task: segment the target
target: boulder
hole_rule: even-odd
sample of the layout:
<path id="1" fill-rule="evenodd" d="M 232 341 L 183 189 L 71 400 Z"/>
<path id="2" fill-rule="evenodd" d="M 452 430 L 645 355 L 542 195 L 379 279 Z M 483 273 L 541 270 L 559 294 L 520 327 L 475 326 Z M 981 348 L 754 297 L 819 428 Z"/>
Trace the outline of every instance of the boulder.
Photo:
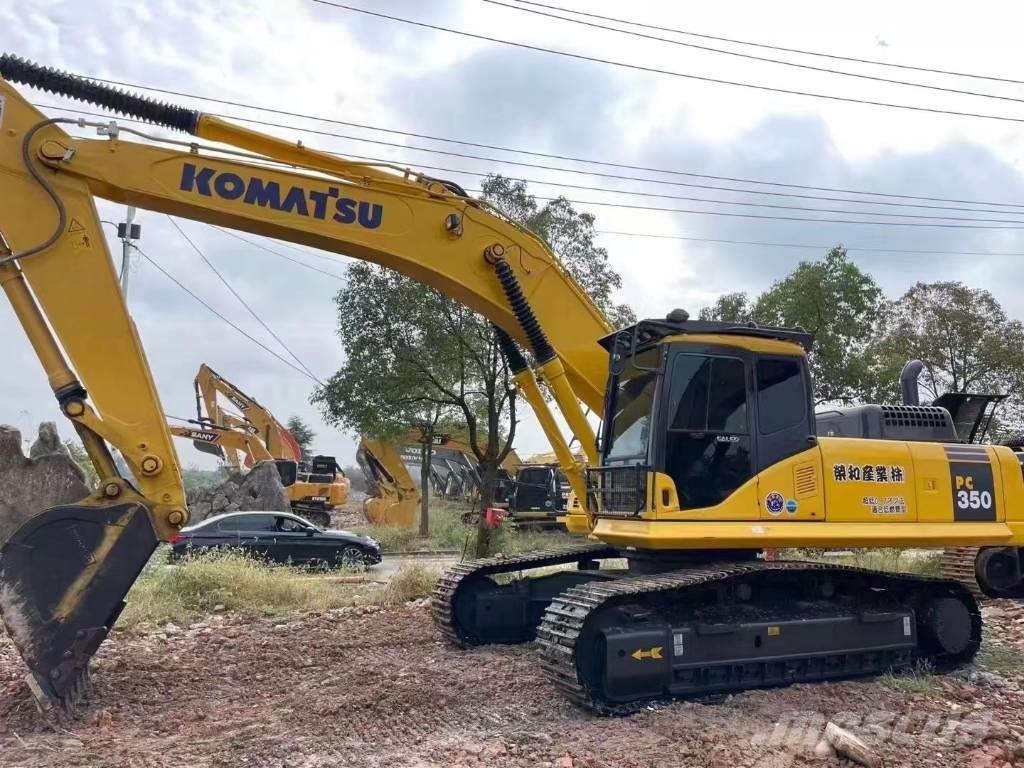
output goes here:
<path id="1" fill-rule="evenodd" d="M 45 422 L 40 428 L 40 436 L 32 447 L 32 457 L 26 457 L 23 451 L 21 432 L 14 427 L 0 424 L 0 543 L 5 542 L 14 531 L 30 518 L 50 507 L 79 501 L 90 493 L 83 471 L 70 457 L 60 440 L 56 439 L 59 449 L 54 446 L 55 425 Z M 44 430 L 47 424 L 53 428 L 51 435 L 49 429 Z M 41 446 L 38 452 L 35 446 Z"/>
<path id="2" fill-rule="evenodd" d="M 189 505 L 193 520 L 198 521 L 214 515 L 238 511 L 291 511 L 291 505 L 274 461 L 266 461 L 257 463 L 247 475 L 227 480 L 219 486 L 208 491 L 198 500 Z"/>
<path id="3" fill-rule="evenodd" d="M 30 447 L 29 458 L 35 459 L 47 455 L 62 455 L 70 457 L 69 451 L 59 436 L 55 422 L 46 421 L 39 424 L 37 438 Z"/>

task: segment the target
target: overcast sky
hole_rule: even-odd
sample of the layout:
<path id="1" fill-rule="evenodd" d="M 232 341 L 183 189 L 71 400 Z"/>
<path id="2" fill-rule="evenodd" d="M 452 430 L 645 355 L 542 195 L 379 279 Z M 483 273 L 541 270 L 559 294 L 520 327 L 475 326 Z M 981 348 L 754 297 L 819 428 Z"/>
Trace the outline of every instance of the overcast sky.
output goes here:
<path id="1" fill-rule="evenodd" d="M 704 180 L 677 172 L 855 190 L 1024 205 L 1020 163 L 1024 146 L 1024 86 L 796 55 L 646 30 L 648 34 L 818 66 L 1005 97 L 983 98 L 858 79 L 718 54 L 554 20 L 481 1 L 350 0 L 352 6 L 512 41 L 686 74 L 852 98 L 1010 117 L 1017 121 L 950 116 L 761 91 L 592 62 L 416 27 L 303 0 L 88 0 L 0 0 L 0 49 L 74 72 L 248 104 L 440 137 L 675 172 L 636 171 L 460 146 L 179 97 L 164 97 L 199 109 L 293 125 L 265 130 L 329 150 L 446 168 L 444 175 L 474 189 L 487 171 L 528 178 L 537 196 L 565 195 L 596 214 L 599 230 L 666 236 L 601 235 L 624 280 L 620 297 L 644 316 L 658 316 L 679 305 L 694 313 L 724 291 L 761 291 L 818 250 L 701 242 L 687 238 L 821 245 L 842 242 L 893 298 L 917 280 L 958 279 L 993 292 L 1011 314 L 1024 318 L 1021 257 L 883 253 L 865 248 L 1024 253 L 1019 231 L 990 221 L 954 228 L 801 222 L 612 207 L 595 203 L 796 217 L 927 222 L 879 215 L 899 213 L 1013 220 L 1015 207 L 959 206 L 996 212 L 938 210 L 747 194 L 510 165 L 505 160 L 671 181 L 846 198 L 854 195 Z M 902 3 L 740 2 L 692 3 L 549 0 L 553 4 L 713 35 L 859 58 L 1024 80 L 1019 37 L 1024 10 L 1007 4 Z M 130 306 L 146 346 L 167 414 L 194 414 L 191 379 L 204 361 L 270 407 L 280 419 L 297 413 L 315 426 L 318 450 L 352 461 L 354 440 L 326 426 L 309 403 L 310 381 L 240 335 L 143 261 L 131 273 Z M 296 355 L 321 379 L 330 375 L 343 359 L 332 300 L 341 280 L 288 262 L 200 224 L 183 220 L 181 226 Z M 160 213 L 140 212 L 143 250 L 233 322 L 286 356 Z M 6 303 L 0 301 L 0 347 L 8 374 L 0 385 L 0 420 L 33 432 L 37 421 L 59 417 L 43 376 Z M 817 213 L 628 195 L 624 191 L 834 209 L 845 213 Z M 345 261 L 265 243 L 301 261 L 341 276 Z M 521 429 L 520 455 L 547 450 L 538 428 L 527 422 Z M 204 457 L 179 444 L 183 464 L 208 466 Z M 103 219 L 122 219 L 124 208 L 102 202 Z M 34 91 L 32 101 L 55 106 L 69 103 Z M 473 154 L 493 161 L 454 157 L 411 147 Z M 587 191 L 555 186 L 559 182 L 613 190 Z M 344 134 L 347 138 L 309 134 L 309 129 Z M 358 138 L 396 143 L 398 148 L 368 143 Z"/>

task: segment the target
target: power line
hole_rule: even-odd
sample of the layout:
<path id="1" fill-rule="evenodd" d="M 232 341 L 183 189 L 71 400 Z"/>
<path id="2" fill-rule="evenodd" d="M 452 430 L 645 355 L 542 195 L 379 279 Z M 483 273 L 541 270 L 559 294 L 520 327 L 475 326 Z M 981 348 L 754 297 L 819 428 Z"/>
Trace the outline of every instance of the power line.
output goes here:
<path id="1" fill-rule="evenodd" d="M 873 65 L 898 69 L 1000 82 L 1020 85 L 1024 85 L 1024 81 L 1002 77 L 931 68 L 876 60 L 859 58 L 806 50 L 712 35 L 618 18 L 527 0 L 515 0 L 522 5 L 530 5 L 592 18 L 693 37 L 776 51 L 824 58 L 834 60 Z"/>
<path id="2" fill-rule="evenodd" d="M 289 353 L 302 369 L 320 385 L 323 386 L 323 382 L 314 375 L 299 357 L 263 320 L 241 295 L 232 286 L 200 249 L 171 216 L 167 214 L 167 218 L 178 232 L 213 272 L 217 278 L 231 294 L 235 298 L 242 304 L 270 336 L 281 345 L 282 349 Z"/>
<path id="3" fill-rule="evenodd" d="M 973 217 L 939 216 L 911 213 L 890 213 L 879 211 L 855 211 L 843 209 L 785 205 L 745 201 L 738 201 L 610 188 L 521 178 L 514 178 L 528 183 L 612 194 L 688 201 L 712 204 L 829 213 L 837 213 L 861 216 L 868 215 L 897 218 L 909 218 L 998 223 L 1024 223 L 1015 219 L 998 219 Z M 783 193 L 673 182 L 683 186 L 749 194 L 769 195 L 777 197 L 792 197 L 811 200 L 833 201 L 864 205 L 883 205 L 904 208 L 920 208 L 981 213 L 1002 213 L 1006 215 L 1024 215 L 1024 211 L 1005 211 L 989 209 L 902 203 L 887 201 L 860 200 L 849 198 L 822 197 L 811 195 Z M 422 166 L 436 170 L 481 178 L 487 175 L 482 172 L 431 166 Z M 379 158 L 368 158 L 350 154 L 345 157 L 384 161 Z M 612 205 L 609 203 L 593 203 L 601 205 Z M 548 200 L 552 198 L 536 198 Z"/>
<path id="4" fill-rule="evenodd" d="M 769 242 L 695 237 L 654 233 L 645 233 L 610 230 L 595 230 L 595 234 L 618 236 L 686 241 L 714 244 L 725 244 L 820 250 L 830 250 L 836 245 L 818 245 L 802 243 Z M 875 248 L 844 245 L 847 250 L 853 252 L 886 253 L 931 255 L 978 256 L 992 256 L 1023 257 L 1024 252 L 959 251 L 923 249 Z"/>
<path id="5" fill-rule="evenodd" d="M 1017 226 L 958 224 L 924 222 L 880 221 L 799 217 L 719 211 L 708 211 L 652 206 L 648 206 L 564 198 L 568 202 L 578 205 L 589 205 L 634 210 L 642 210 L 690 214 L 800 222 L 910 227 L 930 227 L 954 229 L 1017 230 L 1024 229 L 1024 221 L 1017 222 Z M 552 201 L 560 198 L 533 196 L 537 200 Z M 843 211 L 855 215 L 879 215 L 874 212 L 855 213 Z M 480 190 L 471 189 L 466 191 L 479 194 Z"/>
<path id="6" fill-rule="evenodd" d="M 849 195 L 863 195 L 910 200 L 923 200 L 935 203 L 957 203 L 1022 208 L 1024 204 L 942 198 L 846 188 L 761 180 L 661 168 L 547 153 L 412 132 L 275 109 L 259 105 L 116 80 L 78 75 L 99 82 L 236 106 L 247 109 L 306 120 L 310 120 L 417 138 L 480 148 L 519 155 L 593 165 L 618 169 L 757 185 L 776 186 Z M 603 173 L 599 172 L 446 152 L 434 148 L 389 142 L 262 120 L 218 113 L 210 113 L 217 117 L 276 128 L 305 131 L 313 134 L 380 144 L 435 154 L 481 161 L 610 178 L 619 178 L 657 184 L 686 185 L 682 182 Z"/>
<path id="7" fill-rule="evenodd" d="M 500 44 L 553 55 L 634 70 L 717 84 L 783 94 L 809 97 L 834 101 L 936 114 L 1020 123 L 1024 123 L 1024 118 L 973 112 L 949 110 L 933 107 L 918 106 L 850 97 L 750 83 L 687 73 L 564 51 L 465 31 L 358 8 L 327 0 L 311 0 L 312 2 L 374 17 L 478 40 Z"/>
<path id="8" fill-rule="evenodd" d="M 250 240 L 230 230 L 214 225 L 209 225 L 214 229 L 219 231 L 224 234 L 281 258 L 313 271 L 332 278 L 345 283 L 347 279 L 340 275 L 321 269 L 279 252 L 255 241 Z M 292 248 L 307 255 L 318 256 L 312 253 Z M 338 263 L 336 259 L 330 259 L 330 257 L 325 257 Z"/>
<path id="9" fill-rule="evenodd" d="M 169 214 L 166 217 L 193 249 L 214 273 L 222 283 L 252 316 L 307 373 L 322 386 L 322 383 L 280 337 L 261 318 L 218 270 L 189 236 L 184 231 L 178 223 Z"/>
<path id="10" fill-rule="evenodd" d="M 265 126 L 281 128 L 348 140 L 481 161 L 577 175 L 591 176 L 667 186 L 716 190 L 757 195 L 905 207 L 986 212 L 997 213 L 1001 211 L 876 200 L 860 200 L 766 190 L 748 189 L 627 175 L 555 166 L 467 154 L 346 135 L 299 126 L 289 125 L 231 115 L 220 114 L 216 116 Z M 690 177 L 755 185 L 762 185 L 804 190 L 890 197 L 905 200 L 957 203 L 976 206 L 987 205 L 1009 208 L 1024 208 L 1024 204 L 909 195 L 773 182 L 689 172 L 676 171 L 554 155 L 543 155 L 574 161 Z M 458 173 L 480 177 L 485 176 L 484 172 L 449 168 L 356 154 L 327 151 L 327 153 L 352 159 L 413 165 L 421 169 Z M 653 193 L 633 192 L 521 178 L 526 182 L 600 191 L 648 196 Z M 100 117 L 106 116 L 98 113 L 51 105 L 33 104 L 37 107 Z M 508 149 L 504 151 L 535 155 L 540 153 Z M 121 118 L 128 122 L 145 123 L 131 118 Z M 202 96 L 189 96 L 193 98 L 206 99 Z"/>
<path id="11" fill-rule="evenodd" d="M 280 355 L 252 336 L 228 319 L 177 279 L 133 243 L 132 247 L 139 252 L 142 257 L 160 272 L 212 313 L 239 333 L 294 370 L 318 384 L 321 384 L 314 376 Z"/>
<path id="12" fill-rule="evenodd" d="M 1024 221 L 1009 219 L 996 219 L 948 216 L 932 216 L 921 214 L 893 214 L 876 211 L 856 211 L 798 206 L 789 206 L 743 201 L 733 201 L 617 190 L 603 188 L 538 181 L 534 183 L 604 192 L 612 194 L 630 194 L 726 205 L 761 207 L 811 212 L 840 213 L 857 216 L 880 216 L 900 218 L 917 218 L 944 221 L 992 222 L 1020 225 L 1008 227 L 994 226 L 978 226 L 916 222 L 901 222 L 793 217 L 747 214 L 719 211 L 701 211 L 654 206 L 646 206 L 596 201 L 566 199 L 571 203 L 638 210 L 647 210 L 702 215 L 716 215 L 811 223 L 840 223 L 885 226 L 930 226 L 946 228 L 989 229 L 1024 229 Z M 442 168 L 448 172 L 461 173 L 481 177 L 481 173 Z M 550 201 L 558 198 L 534 196 L 538 200 Z M 906 205 L 905 207 L 943 208 L 940 206 L 928 206 Z M 959 210 L 984 212 L 984 209 L 954 209 Z M 308 253 L 319 258 L 327 258 L 320 254 Z M 864 204 L 876 201 L 850 201 Z M 297 262 L 311 270 L 316 268 Z M 1006 212 L 1012 215 L 1022 215 L 1017 212 Z M 478 194 L 482 190 L 468 190 Z M 886 204 L 880 200 L 876 204 Z M 339 276 L 324 272 L 334 277 Z"/>
<path id="13" fill-rule="evenodd" d="M 839 70 L 707 46 L 614 27 L 589 21 L 563 16 L 534 8 L 522 7 L 498 0 L 483 0 L 483 2 L 521 12 L 559 20 L 588 27 L 713 53 L 818 72 L 890 84 L 955 94 L 1013 102 L 1024 103 L 1024 99 L 1002 95 L 901 80 L 866 74 Z M 558 9 L 570 13 L 576 13 L 566 9 Z"/>

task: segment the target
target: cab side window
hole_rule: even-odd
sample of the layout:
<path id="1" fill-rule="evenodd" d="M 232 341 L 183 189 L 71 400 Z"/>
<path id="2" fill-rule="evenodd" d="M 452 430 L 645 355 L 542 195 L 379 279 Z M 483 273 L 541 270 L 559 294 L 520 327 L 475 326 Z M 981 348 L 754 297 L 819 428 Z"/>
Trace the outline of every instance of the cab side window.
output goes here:
<path id="1" fill-rule="evenodd" d="M 758 419 L 760 434 L 771 434 L 799 424 L 806 418 L 808 405 L 804 390 L 804 380 L 802 368 L 796 360 L 774 358 L 763 358 L 758 360 L 756 365 L 757 379 Z"/>

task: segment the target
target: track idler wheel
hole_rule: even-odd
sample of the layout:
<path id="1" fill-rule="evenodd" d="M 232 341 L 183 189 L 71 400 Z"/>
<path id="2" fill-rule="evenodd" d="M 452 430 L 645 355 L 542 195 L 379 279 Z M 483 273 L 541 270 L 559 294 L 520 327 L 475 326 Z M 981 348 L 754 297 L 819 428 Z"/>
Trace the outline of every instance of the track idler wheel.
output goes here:
<path id="1" fill-rule="evenodd" d="M 103 642 L 125 605 L 124 598 L 158 544 L 148 508 L 134 501 L 106 507 L 83 504 L 52 507 L 23 524 L 0 550 L 0 614 L 17 649 L 32 672 L 27 681 L 40 703 L 72 708 L 86 691 L 89 661 Z"/>
<path id="2" fill-rule="evenodd" d="M 996 598 L 1024 598 L 1024 567 L 1022 567 L 1022 555 L 1024 549 L 1017 547 L 987 547 L 979 550 L 975 563 L 975 574 L 979 587 L 986 596 Z"/>

